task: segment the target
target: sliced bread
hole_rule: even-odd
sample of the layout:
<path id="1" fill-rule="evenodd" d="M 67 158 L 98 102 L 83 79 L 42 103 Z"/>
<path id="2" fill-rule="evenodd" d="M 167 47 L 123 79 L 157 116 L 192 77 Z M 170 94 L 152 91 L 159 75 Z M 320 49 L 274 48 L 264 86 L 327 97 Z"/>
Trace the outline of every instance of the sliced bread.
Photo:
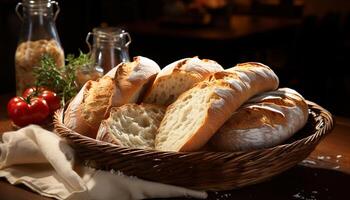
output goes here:
<path id="1" fill-rule="evenodd" d="M 108 119 L 102 121 L 96 139 L 112 143 L 123 146 L 128 147 L 147 149 L 154 149 L 154 142 L 156 133 L 163 116 L 164 118 L 165 108 L 161 106 L 146 104 L 126 104 L 120 107 L 115 107 L 111 109 L 110 115 Z"/>
<path id="2" fill-rule="evenodd" d="M 79 133 L 95 139 L 101 121 L 109 116 L 110 109 L 115 106 L 120 106 L 126 103 L 133 103 L 137 102 L 142 94 L 146 89 L 148 85 L 151 85 L 156 75 L 160 70 L 159 66 L 153 61 L 144 57 L 139 56 L 134 58 L 134 62 L 122 63 L 114 68 L 101 78 L 95 81 L 88 81 L 84 86 L 76 97 L 72 100 L 65 113 L 65 122 L 70 128 Z"/>
<path id="3" fill-rule="evenodd" d="M 172 104 L 167 109 L 165 115 L 160 125 L 156 138 L 155 145 L 156 149 L 166 151 L 196 151 L 203 147 L 208 141 L 232 114 L 236 110 L 246 101 L 253 96 L 261 92 L 268 90 L 272 90 L 278 88 L 278 79 L 274 72 L 266 66 L 256 65 L 255 70 L 251 69 L 248 71 L 242 71 L 238 73 L 234 71 L 216 72 L 209 80 L 201 82 L 189 90 L 185 92 Z M 263 81 L 266 85 L 262 87 L 260 85 Z M 261 70 L 264 75 L 260 76 Z M 268 81 L 271 79 L 276 81 Z"/>

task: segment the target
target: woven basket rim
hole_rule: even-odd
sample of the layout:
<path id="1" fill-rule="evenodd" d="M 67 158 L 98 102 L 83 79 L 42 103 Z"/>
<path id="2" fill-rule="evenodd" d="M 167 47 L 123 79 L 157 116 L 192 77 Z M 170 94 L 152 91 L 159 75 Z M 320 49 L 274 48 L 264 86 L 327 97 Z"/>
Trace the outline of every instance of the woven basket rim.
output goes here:
<path id="1" fill-rule="evenodd" d="M 123 172 L 124 174 L 162 183 L 176 185 L 194 189 L 219 191 L 235 188 L 260 182 L 284 171 L 295 165 L 304 159 L 311 153 L 322 138 L 333 129 L 333 117 L 328 111 L 315 103 L 307 101 L 309 108 L 309 119 L 305 127 L 301 130 L 299 135 L 286 143 L 272 147 L 248 151 L 226 152 L 207 151 L 187 152 L 181 152 L 150 150 L 118 146 L 110 143 L 93 139 L 75 132 L 68 128 L 63 124 L 64 114 L 64 108 L 57 111 L 54 117 L 55 132 L 61 137 L 67 140 L 77 152 L 84 163 L 86 160 L 89 166 L 104 170 L 115 169 Z M 100 155 L 104 152 L 104 156 Z"/>
<path id="2" fill-rule="evenodd" d="M 84 140 L 96 143 L 96 145 L 101 146 L 108 146 L 122 150 L 131 150 L 149 152 L 161 153 L 161 152 L 169 154 L 174 154 L 178 155 L 179 154 L 192 155 L 204 153 L 208 153 L 208 151 L 183 152 L 166 151 L 162 151 L 153 149 L 147 149 L 128 147 L 118 146 L 118 145 L 94 139 L 78 133 L 72 130 L 65 126 L 66 129 L 70 130 L 70 134 L 78 137 Z M 243 154 L 260 152 L 265 151 L 272 151 L 276 149 L 283 148 L 288 148 L 292 146 L 303 144 L 315 140 L 316 138 L 323 137 L 327 132 L 317 132 L 301 139 L 295 141 L 291 143 L 286 143 L 267 148 L 245 151 L 237 151 L 233 152 L 223 151 L 214 151 L 210 153 L 227 154 Z M 324 115 L 328 116 L 327 118 L 329 121 L 331 128 L 328 132 L 329 132 L 334 128 L 334 119 L 331 113 L 322 107 L 311 101 L 305 100 L 309 107 L 311 106 L 316 107 L 323 112 Z M 54 119 L 55 130 L 59 124 L 64 126 L 64 113 L 65 109 L 61 107 L 61 109 L 55 112 Z"/>

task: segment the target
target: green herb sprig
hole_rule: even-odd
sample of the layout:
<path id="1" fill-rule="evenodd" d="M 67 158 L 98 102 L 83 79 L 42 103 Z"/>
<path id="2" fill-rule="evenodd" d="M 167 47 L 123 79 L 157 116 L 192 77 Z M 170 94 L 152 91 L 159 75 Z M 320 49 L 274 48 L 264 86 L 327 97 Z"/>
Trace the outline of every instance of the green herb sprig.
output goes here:
<path id="1" fill-rule="evenodd" d="M 34 68 L 34 75 L 36 79 L 35 86 L 38 87 L 43 86 L 41 87 L 46 87 L 56 92 L 58 96 L 60 96 L 63 106 L 72 98 L 77 94 L 78 90 L 78 86 L 76 83 L 76 77 L 77 71 L 80 67 L 85 66 L 89 66 L 93 63 L 89 55 L 84 53 L 80 52 L 78 58 L 71 54 L 67 55 L 67 64 L 61 67 L 57 67 L 54 59 L 50 54 L 46 54 L 41 58 L 39 66 Z"/>

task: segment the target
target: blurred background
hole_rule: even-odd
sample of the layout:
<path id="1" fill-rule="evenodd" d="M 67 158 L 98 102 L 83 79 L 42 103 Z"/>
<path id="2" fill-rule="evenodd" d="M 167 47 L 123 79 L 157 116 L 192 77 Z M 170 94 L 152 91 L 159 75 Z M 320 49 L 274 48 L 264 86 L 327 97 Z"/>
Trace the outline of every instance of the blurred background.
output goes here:
<path id="1" fill-rule="evenodd" d="M 72 53 L 77 55 L 79 51 L 88 52 L 88 47 L 85 42 L 85 37 L 94 27 L 103 26 L 118 26 L 129 32 L 132 38 L 132 42 L 129 48 L 130 56 L 142 55 L 153 59 L 162 67 L 178 59 L 190 56 L 196 56 L 215 60 L 226 68 L 231 67 L 240 62 L 255 61 L 264 63 L 271 67 L 280 78 L 281 87 L 290 87 L 300 92 L 307 99 L 320 104 L 336 115 L 350 117 L 350 74 L 348 69 L 350 65 L 346 60 L 350 55 L 350 2 L 346 0 L 141 0 L 69 0 L 58 0 L 61 10 L 56 22 L 57 28 L 65 53 Z M 14 10 L 18 0 L 0 0 L 0 94 L 15 93 L 15 76 L 14 57 L 21 23 Z"/>

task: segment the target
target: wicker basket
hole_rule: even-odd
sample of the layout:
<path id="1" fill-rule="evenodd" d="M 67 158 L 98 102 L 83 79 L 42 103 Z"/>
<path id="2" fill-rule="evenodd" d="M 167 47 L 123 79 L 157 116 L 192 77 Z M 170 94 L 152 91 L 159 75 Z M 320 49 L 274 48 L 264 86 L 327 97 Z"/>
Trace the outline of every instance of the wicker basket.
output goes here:
<path id="1" fill-rule="evenodd" d="M 168 152 L 121 147 L 116 145 L 92 139 L 79 134 L 69 129 L 63 124 L 64 114 L 63 108 L 55 114 L 54 124 L 56 133 L 67 140 L 76 151 L 79 159 L 88 165 L 98 169 L 109 170 L 113 169 L 118 170 L 127 175 L 140 177 L 147 180 L 182 186 L 194 189 L 209 190 L 215 191 L 235 188 L 260 182 L 270 177 L 280 173 L 292 167 L 304 159 L 309 155 L 324 136 L 332 130 L 333 126 L 333 120 L 331 115 L 328 111 L 316 104 L 308 101 L 309 109 L 309 119 L 305 127 L 292 138 L 284 144 L 270 148 L 246 152 L 192 152 L 188 153 L 184 152 Z"/>

